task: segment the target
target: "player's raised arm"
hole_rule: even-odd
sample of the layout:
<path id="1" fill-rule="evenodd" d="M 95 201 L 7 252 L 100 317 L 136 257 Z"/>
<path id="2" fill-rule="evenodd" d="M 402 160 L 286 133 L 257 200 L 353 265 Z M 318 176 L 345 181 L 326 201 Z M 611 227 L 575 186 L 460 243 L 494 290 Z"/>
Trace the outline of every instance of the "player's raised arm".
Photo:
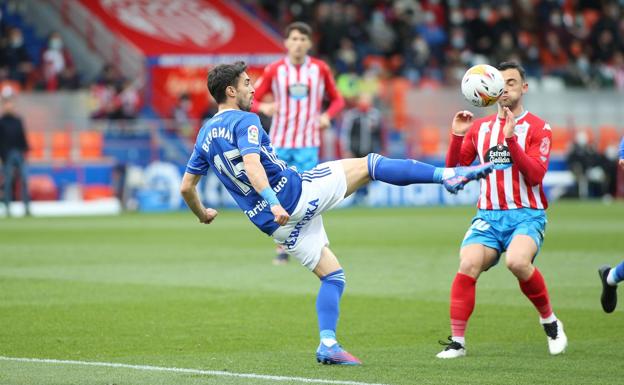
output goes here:
<path id="1" fill-rule="evenodd" d="M 243 163 L 247 177 L 254 188 L 268 203 L 275 218 L 274 221 L 283 226 L 288 222 L 289 216 L 288 212 L 282 207 L 276 194 L 273 190 L 270 185 L 265 171 L 260 160 L 260 155 L 256 153 L 250 153 L 243 156 Z"/>
<path id="2" fill-rule="evenodd" d="M 534 186 L 541 184 L 548 167 L 551 145 L 552 132 L 549 125 L 545 124 L 541 130 L 536 130 L 524 151 L 518 143 L 514 130 L 516 123 L 514 119 L 514 115 L 508 107 L 504 107 L 505 119 L 505 125 L 503 129 L 506 141 L 513 160 L 522 174 L 525 180 L 529 185 Z"/>
<path id="3" fill-rule="evenodd" d="M 465 166 L 470 165 L 474 160 L 477 155 L 477 151 L 472 140 L 472 136 L 470 130 L 473 124 L 473 115 L 470 111 L 464 110 L 456 113 L 452 122 L 451 131 L 451 138 L 447 152 L 446 161 L 446 167 Z"/>
<path id="4" fill-rule="evenodd" d="M 186 172 L 183 177 L 180 190 L 182 196 L 187 205 L 198 218 L 201 223 L 210 224 L 218 214 L 218 212 L 211 208 L 205 208 L 202 203 L 197 192 L 196 187 L 202 175 L 193 174 Z"/>

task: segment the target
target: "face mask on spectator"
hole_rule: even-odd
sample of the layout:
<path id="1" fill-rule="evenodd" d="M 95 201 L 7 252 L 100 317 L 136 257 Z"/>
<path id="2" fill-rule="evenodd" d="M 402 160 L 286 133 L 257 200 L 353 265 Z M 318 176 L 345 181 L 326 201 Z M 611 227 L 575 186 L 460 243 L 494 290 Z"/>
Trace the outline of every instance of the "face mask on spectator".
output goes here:
<path id="1" fill-rule="evenodd" d="M 465 46 L 465 40 L 463 37 L 459 36 L 453 36 L 451 40 L 451 44 L 453 47 L 454 48 L 459 49 L 463 49 Z"/>
<path id="2" fill-rule="evenodd" d="M 59 38 L 54 38 L 50 40 L 49 44 L 49 48 L 55 50 L 61 50 L 63 46 L 63 43 L 61 39 Z"/>
<path id="3" fill-rule="evenodd" d="M 20 36 L 14 36 L 12 37 L 11 38 L 11 45 L 13 48 L 17 48 L 23 45 L 23 38 Z"/>

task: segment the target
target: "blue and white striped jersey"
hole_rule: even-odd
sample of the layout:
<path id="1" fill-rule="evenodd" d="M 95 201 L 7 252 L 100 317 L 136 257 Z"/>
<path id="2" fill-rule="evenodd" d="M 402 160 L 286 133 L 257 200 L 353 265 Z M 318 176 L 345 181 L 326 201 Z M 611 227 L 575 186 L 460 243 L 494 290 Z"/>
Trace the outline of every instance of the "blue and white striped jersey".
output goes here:
<path id="1" fill-rule="evenodd" d="M 187 164 L 186 172 L 199 175 L 206 175 L 208 168 L 212 167 L 214 172 L 249 219 L 261 230 L 270 236 L 279 226 L 275 221 L 268 204 L 253 188 L 245 172 L 242 156 L 251 153 L 257 153 L 266 172 L 270 185 L 276 193 L 284 209 L 290 214 L 294 211 L 301 194 L 302 179 L 295 169 L 289 168 L 286 163 L 278 159 L 271 145 L 268 135 L 262 127 L 258 116 L 253 113 L 233 109 L 221 111 L 204 123 L 198 135 L 193 152 Z"/>

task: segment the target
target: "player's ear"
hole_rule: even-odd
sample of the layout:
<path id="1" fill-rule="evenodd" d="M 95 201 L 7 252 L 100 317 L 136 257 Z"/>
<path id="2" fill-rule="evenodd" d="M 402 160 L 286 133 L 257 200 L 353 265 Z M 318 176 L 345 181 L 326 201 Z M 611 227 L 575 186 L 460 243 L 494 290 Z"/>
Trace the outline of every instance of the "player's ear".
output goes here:
<path id="1" fill-rule="evenodd" d="M 226 95 L 232 97 L 236 96 L 236 89 L 232 86 L 227 86 L 225 92 L 226 90 Z"/>

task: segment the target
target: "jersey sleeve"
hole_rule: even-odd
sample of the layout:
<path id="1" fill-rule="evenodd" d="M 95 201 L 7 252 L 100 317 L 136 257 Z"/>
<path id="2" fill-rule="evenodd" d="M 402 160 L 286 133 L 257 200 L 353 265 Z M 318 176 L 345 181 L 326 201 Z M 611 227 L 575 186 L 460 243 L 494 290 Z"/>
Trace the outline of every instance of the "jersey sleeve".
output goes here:
<path id="1" fill-rule="evenodd" d="M 260 149 L 263 135 L 265 134 L 258 116 L 256 114 L 248 113 L 242 118 L 236 126 L 236 143 L 241 155 L 244 155 L 252 153 L 260 153 Z"/>
<path id="2" fill-rule="evenodd" d="M 194 150 L 187 164 L 186 168 L 186 172 L 190 174 L 201 175 L 206 175 L 209 167 L 209 163 L 208 163 L 197 149 Z"/>
<path id="3" fill-rule="evenodd" d="M 619 152 L 619 158 L 622 160 L 624 160 L 624 137 L 622 137 L 622 139 L 620 143 Z"/>
<path id="4" fill-rule="evenodd" d="M 544 126 L 533 131 L 526 146 L 524 152 L 518 143 L 516 136 L 506 139 L 513 162 L 528 183 L 533 186 L 540 184 L 548 168 L 550 153 L 552 143 L 552 132 L 549 124 L 544 124 Z"/>
<path id="5" fill-rule="evenodd" d="M 477 149 L 474 143 L 473 137 L 474 139 L 475 124 L 473 124 L 464 137 L 452 134 L 451 135 L 451 139 L 447 153 L 446 160 L 446 167 L 466 166 L 472 164 L 477 154 Z"/>

